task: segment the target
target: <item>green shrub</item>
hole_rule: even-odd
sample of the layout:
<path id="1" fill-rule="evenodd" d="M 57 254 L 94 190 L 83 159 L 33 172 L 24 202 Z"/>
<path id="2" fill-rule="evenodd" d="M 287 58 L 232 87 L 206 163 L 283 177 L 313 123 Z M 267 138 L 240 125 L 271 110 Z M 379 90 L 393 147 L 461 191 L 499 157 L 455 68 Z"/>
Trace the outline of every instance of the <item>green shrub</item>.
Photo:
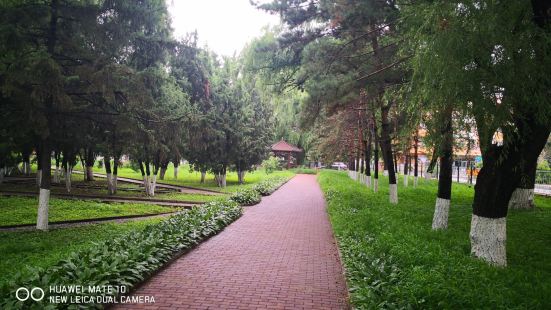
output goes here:
<path id="1" fill-rule="evenodd" d="M 47 303 L 50 285 L 81 285 L 85 287 L 110 285 L 115 287 L 124 286 L 129 290 L 162 266 L 179 252 L 189 249 L 206 238 L 213 235 L 235 220 L 242 214 L 242 210 L 238 204 L 230 200 L 207 203 L 201 207 L 186 211 L 180 212 L 159 223 L 147 226 L 144 230 L 123 235 L 71 254 L 68 258 L 47 269 L 38 268 L 32 271 L 33 276 L 26 278 L 19 277 L 0 288 L 0 309 L 29 309 L 68 308 L 69 304 L 51 304 Z M 19 287 L 40 287 L 44 289 L 45 297 L 41 302 L 36 302 L 30 299 L 24 302 L 16 300 L 14 292 Z M 80 306 L 102 308 L 101 304 L 93 305 L 88 304 Z M 118 296 L 117 292 L 101 294 L 105 296 Z M 83 292 L 80 296 L 86 295 L 93 296 L 98 295 L 88 292 Z M 70 306 L 76 308 L 75 304 Z"/>
<path id="2" fill-rule="evenodd" d="M 265 169 L 266 174 L 269 174 L 276 170 L 281 169 L 279 160 L 277 157 L 273 156 L 270 157 L 262 162 L 261 165 L 262 168 Z"/>
<path id="3" fill-rule="evenodd" d="M 538 162 L 537 166 L 537 170 L 551 170 L 551 168 L 548 162 L 544 160 L 540 162 Z"/>
<path id="4" fill-rule="evenodd" d="M 266 179 L 258 183 L 253 186 L 253 189 L 261 195 L 264 196 L 270 195 L 272 193 L 276 190 L 288 180 L 288 178 L 284 177 L 271 177 L 273 178 Z"/>
<path id="5" fill-rule="evenodd" d="M 250 188 L 246 189 L 241 189 L 235 192 L 230 196 L 230 200 L 231 200 L 241 205 L 250 206 L 258 203 L 261 201 L 261 197 L 259 193 L 254 189 L 253 188 Z"/>

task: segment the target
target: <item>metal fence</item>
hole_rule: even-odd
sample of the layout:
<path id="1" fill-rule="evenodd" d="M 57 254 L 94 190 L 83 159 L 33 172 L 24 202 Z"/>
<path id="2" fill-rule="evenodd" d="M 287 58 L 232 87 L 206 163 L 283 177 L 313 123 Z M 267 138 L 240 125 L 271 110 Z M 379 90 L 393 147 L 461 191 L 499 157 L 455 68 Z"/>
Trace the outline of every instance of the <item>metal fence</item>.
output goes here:
<path id="1" fill-rule="evenodd" d="M 536 173 L 536 179 L 535 183 L 538 184 L 547 185 L 551 185 L 551 170 L 537 170 Z"/>

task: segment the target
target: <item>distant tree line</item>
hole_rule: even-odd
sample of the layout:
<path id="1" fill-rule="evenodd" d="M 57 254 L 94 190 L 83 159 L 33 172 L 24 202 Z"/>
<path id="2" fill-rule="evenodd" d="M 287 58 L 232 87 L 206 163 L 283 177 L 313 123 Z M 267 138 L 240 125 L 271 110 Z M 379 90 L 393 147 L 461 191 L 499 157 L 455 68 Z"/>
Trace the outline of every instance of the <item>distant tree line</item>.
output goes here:
<path id="1" fill-rule="evenodd" d="M 222 58 L 198 46 L 196 32 L 179 41 L 173 38 L 169 14 L 164 0 L 127 1 L 123 0 L 106 0 L 98 1 L 22 0 L 0 2 L 0 177 L 10 168 L 21 165 L 24 173 L 30 173 L 30 162 L 34 158 L 38 167 L 37 182 L 40 189 L 37 229 L 48 229 L 48 207 L 51 182 L 65 182 L 67 191 L 71 191 L 71 173 L 79 160 L 83 164 L 86 180 L 94 180 L 92 166 L 99 155 L 103 157 L 109 192 L 116 193 L 119 162 L 122 155 L 128 155 L 133 163 L 142 173 L 146 194 L 154 196 L 157 177 L 163 178 L 170 161 L 174 164 L 176 177 L 179 163 L 185 157 L 196 171 L 215 173 L 220 186 L 225 186 L 226 171 L 237 170 L 241 183 L 246 173 L 266 157 L 272 137 L 271 104 L 261 93 L 259 83 L 254 75 L 248 73 L 240 57 Z"/>

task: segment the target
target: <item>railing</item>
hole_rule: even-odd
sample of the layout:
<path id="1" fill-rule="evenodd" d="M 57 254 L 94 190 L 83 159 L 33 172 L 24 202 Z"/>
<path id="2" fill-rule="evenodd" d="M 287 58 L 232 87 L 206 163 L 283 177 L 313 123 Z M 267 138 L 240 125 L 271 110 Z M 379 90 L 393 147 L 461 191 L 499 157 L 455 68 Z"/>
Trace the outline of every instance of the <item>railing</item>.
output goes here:
<path id="1" fill-rule="evenodd" d="M 536 179 L 535 183 L 537 184 L 546 185 L 551 185 L 551 170 L 537 170 L 536 173 Z"/>

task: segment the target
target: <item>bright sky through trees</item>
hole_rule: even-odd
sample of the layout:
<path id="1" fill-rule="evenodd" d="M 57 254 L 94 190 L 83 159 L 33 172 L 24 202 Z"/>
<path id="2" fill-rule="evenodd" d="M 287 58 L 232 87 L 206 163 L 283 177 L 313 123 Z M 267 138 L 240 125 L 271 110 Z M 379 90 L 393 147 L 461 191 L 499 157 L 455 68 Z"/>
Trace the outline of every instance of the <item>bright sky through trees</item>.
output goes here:
<path id="1" fill-rule="evenodd" d="M 249 0 L 167 0 L 167 4 L 173 19 L 172 24 L 175 31 L 175 36 L 180 37 L 189 32 L 198 31 L 201 46 L 206 45 L 212 50 L 219 54 L 230 56 L 235 52 L 240 52 L 246 43 L 256 36 L 260 35 L 262 27 L 268 25 L 275 25 L 279 23 L 279 17 L 267 14 L 263 11 L 258 10 L 250 4 Z"/>

